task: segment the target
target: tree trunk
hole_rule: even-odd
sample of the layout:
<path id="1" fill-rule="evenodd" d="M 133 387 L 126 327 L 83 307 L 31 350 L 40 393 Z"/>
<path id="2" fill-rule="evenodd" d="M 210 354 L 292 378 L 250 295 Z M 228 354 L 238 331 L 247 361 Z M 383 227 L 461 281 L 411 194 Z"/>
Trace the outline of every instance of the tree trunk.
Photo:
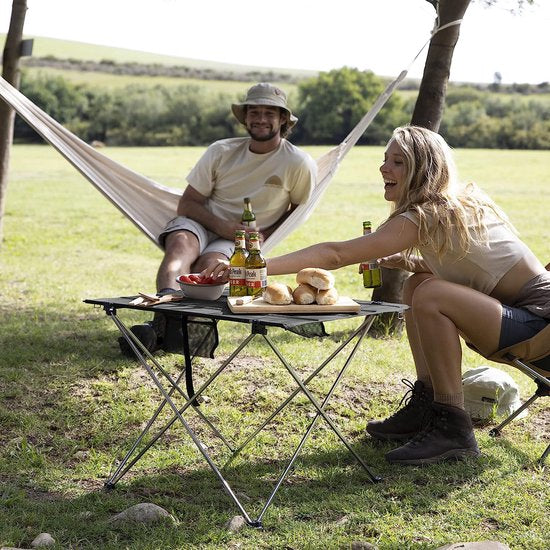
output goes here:
<path id="1" fill-rule="evenodd" d="M 19 87 L 20 79 L 19 60 L 21 56 L 21 45 L 23 33 L 23 29 L 27 8 L 27 0 L 13 0 L 10 24 L 3 51 L 2 68 L 2 77 L 15 87 Z M 4 101 L 0 101 L 0 249 L 3 241 L 3 223 L 8 181 L 8 172 L 11 146 L 13 139 L 13 132 L 15 113 Z"/>
<path id="2" fill-rule="evenodd" d="M 412 117 L 411 124 L 422 126 L 437 132 L 439 128 L 444 108 L 446 92 L 454 50 L 459 37 L 460 24 L 449 27 L 435 34 L 431 39 L 418 95 Z M 462 19 L 471 0 L 440 0 L 439 5 L 439 15 L 440 19 L 439 26 L 443 26 L 448 23 Z"/>
<path id="3" fill-rule="evenodd" d="M 447 84 L 449 78 L 453 52 L 459 37 L 460 23 L 449 27 L 435 34 L 431 39 L 419 91 L 412 118 L 411 124 L 425 127 L 437 132 L 439 128 L 444 109 Z M 409 274 L 401 270 L 382 268 L 383 286 L 373 291 L 372 300 L 394 302 L 402 302 L 402 287 Z M 439 26 L 461 19 L 470 4 L 470 0 L 439 0 Z M 376 333 L 401 332 L 403 321 L 397 318 L 392 318 L 387 314 L 383 314 L 376 328 Z M 433 4 L 432 0 L 426 0 Z"/>

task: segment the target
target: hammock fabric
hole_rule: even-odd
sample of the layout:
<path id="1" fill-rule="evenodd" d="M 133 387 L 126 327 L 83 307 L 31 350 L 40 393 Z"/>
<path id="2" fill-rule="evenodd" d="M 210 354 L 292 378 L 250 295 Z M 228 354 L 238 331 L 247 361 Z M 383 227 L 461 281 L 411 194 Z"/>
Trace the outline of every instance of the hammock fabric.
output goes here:
<path id="1" fill-rule="evenodd" d="M 164 186 L 129 169 L 96 150 L 69 131 L 33 103 L 5 80 L 0 77 L 0 97 L 18 113 L 44 140 L 48 142 L 126 216 L 154 242 L 159 246 L 158 237 L 168 221 L 174 217 L 182 191 Z M 307 219 L 318 203 L 334 175 L 341 161 L 358 140 L 408 72 L 403 70 L 398 77 L 388 85 L 369 111 L 343 141 L 318 159 L 318 178 L 310 200 L 306 203 L 298 206 L 292 213 L 262 245 L 262 251 L 267 253 Z"/>
<path id="2" fill-rule="evenodd" d="M 183 190 L 166 187 L 127 168 L 97 151 L 65 128 L 34 104 L 4 79 L 0 77 L 0 97 L 48 142 L 55 148 L 87 179 L 125 215 L 154 242 L 159 246 L 158 236 L 164 228 L 167 222 L 175 216 L 178 202 Z M 342 142 L 317 160 L 318 170 L 317 182 L 309 201 L 297 207 L 292 213 L 262 245 L 262 251 L 267 253 L 306 220 L 319 202 L 344 157 L 357 142 L 408 72 L 408 68 L 387 86 L 370 109 Z M 431 35 L 408 66 L 413 64 L 435 34 L 451 26 L 460 25 L 462 20 L 456 20 L 440 26 L 438 13 Z"/>

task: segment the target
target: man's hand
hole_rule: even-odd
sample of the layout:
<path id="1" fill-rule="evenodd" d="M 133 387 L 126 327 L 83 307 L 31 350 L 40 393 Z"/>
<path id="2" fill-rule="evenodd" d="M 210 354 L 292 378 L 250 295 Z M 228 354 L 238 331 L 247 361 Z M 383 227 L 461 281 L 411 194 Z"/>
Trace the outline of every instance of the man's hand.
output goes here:
<path id="1" fill-rule="evenodd" d="M 230 269 L 229 260 L 216 259 L 209 263 L 209 265 L 199 274 L 203 277 L 210 277 L 215 280 L 219 280 L 219 282 L 227 282 L 229 279 Z"/>

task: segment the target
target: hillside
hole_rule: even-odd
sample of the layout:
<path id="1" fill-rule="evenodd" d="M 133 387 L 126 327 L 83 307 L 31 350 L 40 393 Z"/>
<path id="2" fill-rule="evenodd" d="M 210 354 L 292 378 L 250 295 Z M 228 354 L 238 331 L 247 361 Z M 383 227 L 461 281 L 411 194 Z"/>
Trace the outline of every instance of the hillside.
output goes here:
<path id="1" fill-rule="evenodd" d="M 165 55 L 148 52 L 113 47 L 44 37 L 24 37 L 34 39 L 33 58 L 55 58 L 61 60 L 74 60 L 94 62 L 109 61 L 121 64 L 137 63 L 135 64 L 170 66 L 185 67 L 207 71 L 238 74 L 275 72 L 288 75 L 294 78 L 305 78 L 317 75 L 315 71 L 280 68 L 271 68 L 224 63 L 220 62 Z M 6 33 L 0 33 L 0 43 L 4 44 Z M 23 64 L 28 63 L 29 59 L 23 58 Z"/>

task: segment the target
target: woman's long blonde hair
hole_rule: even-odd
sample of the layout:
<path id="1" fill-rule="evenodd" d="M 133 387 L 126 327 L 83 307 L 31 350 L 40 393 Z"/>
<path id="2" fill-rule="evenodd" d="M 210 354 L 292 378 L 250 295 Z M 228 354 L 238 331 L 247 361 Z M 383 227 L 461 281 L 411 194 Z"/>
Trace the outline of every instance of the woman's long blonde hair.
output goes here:
<path id="1" fill-rule="evenodd" d="M 450 147 L 440 135 L 428 129 L 416 126 L 404 126 L 395 129 L 390 142 L 395 141 L 405 157 L 406 175 L 402 194 L 394 203 L 389 219 L 407 211 L 415 213 L 418 217 L 419 223 L 418 234 L 420 243 L 433 249 L 440 259 L 448 251 L 458 246 L 460 256 L 466 255 L 473 243 L 483 243 L 487 240 L 486 212 L 491 211 L 500 219 L 509 225 L 508 217 L 493 201 L 474 184 L 463 186 L 459 185 L 457 172 Z M 410 250 L 406 253 L 407 257 L 414 251 Z"/>

